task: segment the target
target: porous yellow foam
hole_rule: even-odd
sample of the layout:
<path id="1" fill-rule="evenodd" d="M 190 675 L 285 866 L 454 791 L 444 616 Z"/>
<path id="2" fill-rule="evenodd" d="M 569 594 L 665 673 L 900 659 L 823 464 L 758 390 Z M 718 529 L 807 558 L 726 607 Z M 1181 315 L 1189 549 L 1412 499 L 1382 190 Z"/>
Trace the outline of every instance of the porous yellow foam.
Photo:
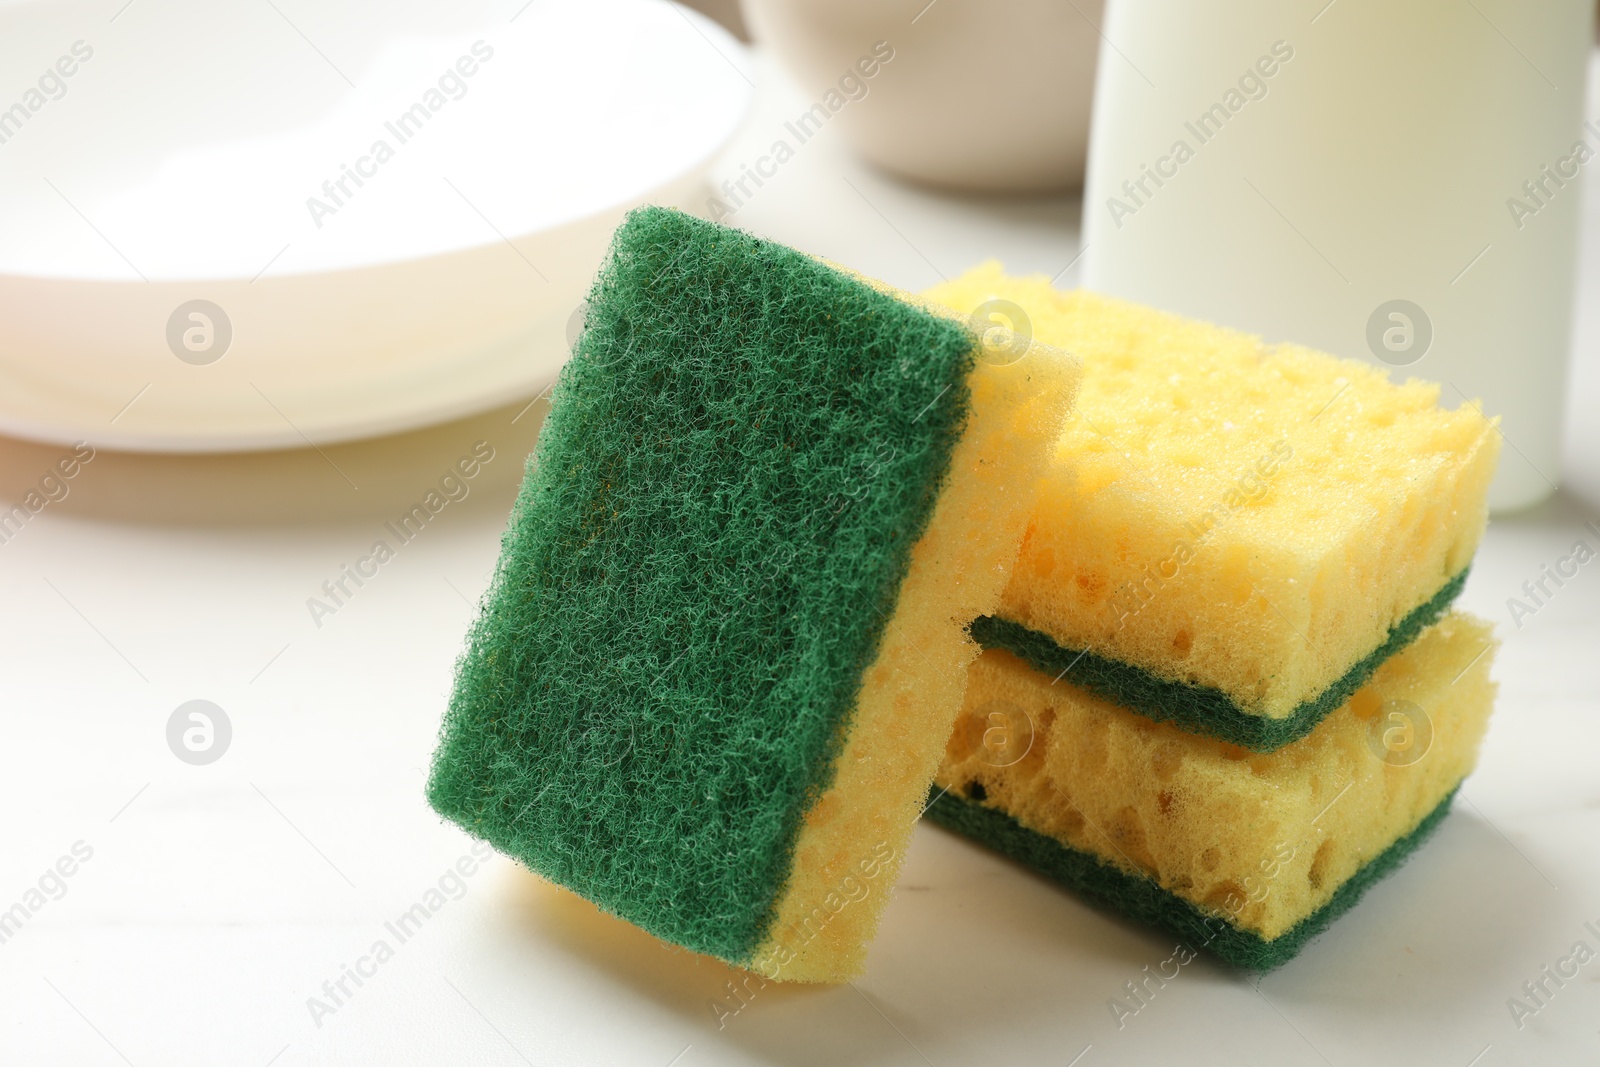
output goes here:
<path id="1" fill-rule="evenodd" d="M 1301 740 L 1269 754 L 1258 754 L 1139 716 L 1035 671 L 1004 651 L 987 651 L 972 665 L 963 709 L 935 785 L 999 808 L 1027 827 L 1139 876 L 1270 941 L 1328 902 L 1337 888 L 1435 809 L 1472 769 L 1496 691 L 1489 675 L 1494 642 L 1489 624 L 1455 612 L 1424 632 L 1410 647 L 1386 661 L 1369 683 Z"/>
<path id="2" fill-rule="evenodd" d="M 964 631 L 971 619 L 994 610 L 1011 569 L 1044 472 L 1078 386 L 1081 365 L 1073 357 L 1036 344 L 1021 360 L 987 343 L 970 379 L 971 413 L 928 526 L 917 545 L 875 660 L 865 675 L 832 784 L 807 812 L 769 939 L 757 952 L 750 968 L 771 979 L 839 983 L 861 974 L 870 942 L 960 707 L 969 665 L 980 651 Z"/>
<path id="3" fill-rule="evenodd" d="M 1372 366 L 1242 334 L 1084 292 L 1058 293 L 1044 277 L 1008 278 L 991 262 L 928 294 L 963 311 L 1002 299 L 1023 309 L 1035 338 L 1080 354 L 1086 368 L 1077 408 L 1058 445 L 1058 467 L 1041 494 L 1017 567 L 996 614 L 1048 635 L 1065 648 L 1094 651 L 1169 680 L 1219 689 L 1244 711 L 1280 719 L 1316 696 L 1381 645 L 1391 628 L 1469 563 L 1486 521 L 1486 493 L 1500 445 L 1497 432 L 1473 405 L 1440 408 L 1440 387 L 1420 380 L 1394 384 Z M 998 323 L 1012 317 L 1003 307 L 990 316 Z"/>

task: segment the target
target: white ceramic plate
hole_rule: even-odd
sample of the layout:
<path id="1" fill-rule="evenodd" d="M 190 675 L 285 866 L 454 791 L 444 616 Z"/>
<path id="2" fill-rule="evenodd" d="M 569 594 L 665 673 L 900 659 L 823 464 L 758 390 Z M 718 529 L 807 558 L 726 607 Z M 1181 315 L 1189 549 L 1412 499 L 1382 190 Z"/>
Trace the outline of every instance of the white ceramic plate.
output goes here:
<path id="1" fill-rule="evenodd" d="M 0 105 L 0 433 L 145 451 L 223 451 L 302 446 L 420 426 L 538 393 L 565 359 L 567 328 L 623 212 L 644 201 L 703 208 L 703 169 L 739 125 L 752 95 L 741 46 L 709 20 L 660 0 L 535 0 L 526 6 L 481 5 L 423 19 L 383 8 L 165 3 L 29 4 L 0 8 L 0 70 L 39 73 L 7 82 L 26 114 L 7 125 Z"/>

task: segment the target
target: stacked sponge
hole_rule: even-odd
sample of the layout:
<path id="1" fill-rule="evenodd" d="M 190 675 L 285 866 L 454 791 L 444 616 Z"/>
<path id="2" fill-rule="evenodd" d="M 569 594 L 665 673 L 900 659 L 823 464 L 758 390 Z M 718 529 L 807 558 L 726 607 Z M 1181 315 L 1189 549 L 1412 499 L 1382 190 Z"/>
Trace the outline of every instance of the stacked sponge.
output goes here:
<path id="1" fill-rule="evenodd" d="M 1481 533 L 1498 437 L 1476 412 L 1441 410 L 1436 389 L 1334 359 L 983 268 L 919 301 L 746 234 L 657 208 L 629 216 L 592 291 L 586 328 L 561 378 L 456 681 L 428 786 L 436 810 L 554 881 L 672 942 L 784 980 L 841 981 L 856 975 L 919 811 L 981 839 L 1106 903 L 1248 967 L 1282 963 L 1438 824 L 1473 761 L 1493 701 L 1488 627 L 1450 609 Z M 978 332 L 999 311 L 1012 329 Z"/>
<path id="2" fill-rule="evenodd" d="M 971 668 L 963 718 L 948 746 L 929 817 L 983 840 L 1138 918 L 1161 924 L 1245 967 L 1280 964 L 1422 840 L 1472 766 L 1492 702 L 1488 627 L 1449 610 L 1481 535 L 1499 437 L 1474 409 L 1442 410 L 1436 387 L 1415 381 L 1396 386 L 1372 368 L 1082 293 L 1057 294 L 1045 279 L 1010 279 L 990 264 L 929 294 L 954 307 L 1000 309 L 1015 330 L 1078 353 L 1086 363 L 1079 398 L 998 610 L 972 626 L 989 651 Z"/>

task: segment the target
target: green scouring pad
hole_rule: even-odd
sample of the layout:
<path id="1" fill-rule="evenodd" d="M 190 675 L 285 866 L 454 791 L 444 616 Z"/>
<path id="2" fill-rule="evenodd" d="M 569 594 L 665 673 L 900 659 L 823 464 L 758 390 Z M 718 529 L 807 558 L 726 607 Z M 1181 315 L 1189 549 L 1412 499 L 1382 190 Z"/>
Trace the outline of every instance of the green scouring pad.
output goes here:
<path id="1" fill-rule="evenodd" d="M 1472 769 L 1494 704 L 1492 627 L 1457 611 L 1431 626 L 1380 666 L 1360 689 L 1301 740 L 1259 755 L 1112 703 L 1087 688 L 1041 673 L 1008 652 L 988 649 L 970 668 L 964 710 L 951 734 L 929 818 L 983 842 L 1129 917 L 1166 928 L 1234 965 L 1258 969 L 1280 965 L 1420 845 Z"/>
<path id="2" fill-rule="evenodd" d="M 1380 369 L 1085 292 L 1060 293 L 1046 277 L 1013 278 L 991 263 L 930 291 L 929 297 L 962 308 L 1001 308 L 1038 338 L 1081 355 L 1086 370 L 1074 417 L 1065 430 L 1000 608 L 974 628 L 977 638 L 1138 712 L 1263 753 L 1300 739 L 1446 610 L 1460 589 L 1487 519 L 1487 496 L 1500 446 L 1499 431 L 1473 401 L 1448 410 L 1437 384 L 1391 379 Z"/>
<path id="3" fill-rule="evenodd" d="M 964 320 L 776 244 L 663 208 L 629 215 L 590 294 L 585 328 L 560 379 L 503 541 L 502 556 L 460 665 L 427 790 L 436 811 L 555 882 L 668 941 L 781 979 L 837 982 L 856 973 L 959 707 L 966 666 L 978 652 L 963 628 L 996 605 L 1078 377 L 1075 360 L 1038 346 L 1000 358 Z"/>
<path id="4" fill-rule="evenodd" d="M 1339 886 L 1329 900 L 1271 941 L 1254 931 L 1234 925 L 1217 909 L 1203 909 L 1148 878 L 1127 872 L 1092 853 L 1074 849 L 1049 836 L 1028 829 L 1003 812 L 951 794 L 936 795 L 926 813 L 930 820 L 978 841 L 1068 887 L 1097 904 L 1138 923 L 1161 928 L 1182 939 L 1190 951 L 1205 950 L 1234 967 L 1262 972 L 1285 964 L 1343 913 L 1351 909 L 1370 888 L 1400 866 L 1424 843 L 1447 814 L 1457 790 L 1452 790 L 1415 828 L 1392 843 Z"/>
<path id="5" fill-rule="evenodd" d="M 1443 584 L 1432 597 L 1406 615 L 1379 645 L 1313 698 L 1298 705 L 1283 719 L 1243 712 L 1229 695 L 1213 687 L 1164 678 L 1138 666 L 1083 650 L 1062 647 L 1051 637 L 1010 620 L 985 615 L 974 621 L 970 631 L 983 648 L 1009 651 L 1045 674 L 1066 679 L 1120 705 L 1136 709 L 1156 721 L 1170 722 L 1186 731 L 1215 738 L 1258 752 L 1271 752 L 1306 736 L 1327 716 L 1364 685 L 1381 665 L 1412 643 L 1416 637 L 1446 613 L 1465 584 L 1469 571 L 1465 568 Z"/>

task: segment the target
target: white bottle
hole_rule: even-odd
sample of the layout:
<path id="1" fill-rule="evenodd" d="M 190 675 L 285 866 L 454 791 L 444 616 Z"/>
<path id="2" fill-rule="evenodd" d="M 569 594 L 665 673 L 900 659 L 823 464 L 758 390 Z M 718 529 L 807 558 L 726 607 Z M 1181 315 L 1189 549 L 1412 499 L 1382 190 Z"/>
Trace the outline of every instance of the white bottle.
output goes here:
<path id="1" fill-rule="evenodd" d="M 1334 0 L 1322 8 L 1263 0 L 1111 0 L 1104 28 L 1084 211 L 1085 286 L 1192 317 L 1397 368 L 1393 376 L 1438 380 L 1447 407 L 1472 402 L 1500 418 L 1505 447 L 1489 500 L 1497 511 L 1529 506 L 1553 492 L 1558 475 L 1562 396 L 1570 343 L 1582 171 L 1600 165 L 1600 123 L 1583 125 L 1584 78 L 1593 32 L 1593 0 L 1394 2 Z"/>

